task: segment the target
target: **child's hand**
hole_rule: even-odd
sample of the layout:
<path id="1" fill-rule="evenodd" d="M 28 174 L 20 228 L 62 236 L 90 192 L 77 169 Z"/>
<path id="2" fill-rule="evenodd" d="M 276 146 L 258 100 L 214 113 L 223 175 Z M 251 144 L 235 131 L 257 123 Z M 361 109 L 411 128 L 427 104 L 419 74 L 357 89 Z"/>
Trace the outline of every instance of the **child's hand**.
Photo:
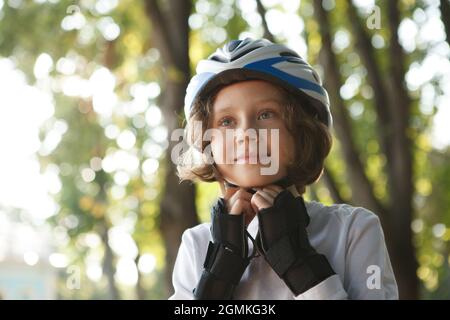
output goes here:
<path id="1" fill-rule="evenodd" d="M 226 204 L 226 209 L 228 213 L 234 215 L 238 215 L 243 213 L 245 217 L 245 222 L 246 226 L 252 221 L 256 214 L 250 202 L 253 195 L 243 188 L 227 188 L 224 199 Z"/>
<path id="2" fill-rule="evenodd" d="M 252 257 L 248 255 L 249 251 L 247 238 L 245 221 L 248 213 L 244 208 L 251 208 L 250 204 L 246 207 L 245 200 L 247 196 L 245 191 L 237 187 L 226 191 L 211 208 L 211 225 L 210 230 L 212 239 L 209 243 L 204 264 L 204 269 L 197 285 L 193 292 L 195 299 L 232 299 L 233 293 Z"/>
<path id="3" fill-rule="evenodd" d="M 273 206 L 274 201 L 278 194 L 284 190 L 283 188 L 277 185 L 273 184 L 272 185 L 268 185 L 262 188 L 254 188 L 258 190 L 251 198 L 251 204 L 254 211 L 258 212 L 263 209 Z"/>
<path id="4" fill-rule="evenodd" d="M 282 190 L 275 198 L 275 188 L 270 188 L 270 191 L 263 188 L 258 196 L 254 196 L 253 202 L 259 206 L 258 216 L 259 228 L 256 238 L 257 246 L 267 262 L 278 275 L 283 280 L 296 296 L 313 287 L 335 273 L 325 256 L 318 253 L 309 241 L 307 229 L 310 220 L 303 197 L 296 197 L 287 189 Z"/>

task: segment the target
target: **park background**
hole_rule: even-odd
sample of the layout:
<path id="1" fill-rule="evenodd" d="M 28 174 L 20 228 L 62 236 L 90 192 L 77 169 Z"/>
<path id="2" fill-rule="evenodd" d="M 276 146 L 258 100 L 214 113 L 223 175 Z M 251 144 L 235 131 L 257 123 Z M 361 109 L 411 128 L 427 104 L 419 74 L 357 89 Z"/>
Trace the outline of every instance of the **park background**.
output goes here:
<path id="1" fill-rule="evenodd" d="M 183 230 L 209 220 L 209 208 L 220 193 L 216 184 L 179 182 L 169 153 L 176 142 L 170 141 L 171 131 L 184 125 L 183 104 L 185 89 L 198 61 L 231 39 L 264 37 L 291 47 L 308 60 L 319 72 L 329 93 L 334 121 L 334 145 L 321 178 L 306 190 L 305 199 L 331 204 L 342 203 L 366 207 L 380 217 L 402 299 L 449 299 L 450 293 L 450 119 L 450 2 L 446 0 L 353 1 L 347 0 L 219 0 L 79 0 L 0 0 L 0 299 L 165 299 L 172 293 L 171 274 Z"/>

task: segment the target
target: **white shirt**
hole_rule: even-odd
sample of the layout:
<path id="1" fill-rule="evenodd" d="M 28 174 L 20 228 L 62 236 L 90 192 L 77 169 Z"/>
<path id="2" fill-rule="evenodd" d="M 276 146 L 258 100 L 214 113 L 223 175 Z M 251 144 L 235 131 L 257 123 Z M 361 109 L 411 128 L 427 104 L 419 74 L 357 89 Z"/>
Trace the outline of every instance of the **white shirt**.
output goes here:
<path id="1" fill-rule="evenodd" d="M 385 243 L 384 236 L 379 219 L 373 212 L 361 207 L 354 207 L 347 204 L 335 204 L 327 207 L 318 201 L 304 202 L 310 217 L 310 223 L 307 228 L 310 243 L 318 252 L 325 255 L 336 274 L 326 279 L 298 296 L 294 296 L 282 279 L 274 272 L 261 255 L 251 260 L 234 292 L 234 300 L 253 300 L 260 299 L 275 300 L 280 299 L 285 300 L 294 299 L 298 300 L 311 299 L 398 299 L 398 289 Z M 203 223 L 184 231 L 175 264 L 172 277 L 175 293 L 168 299 L 193 299 L 193 290 L 196 286 L 202 273 L 208 245 L 212 238 L 210 231 L 210 223 Z M 258 228 L 258 219 L 256 215 L 247 228 L 251 236 L 255 238 Z M 288 188 L 295 197 L 300 196 L 292 185 Z M 249 240 L 249 251 L 254 247 Z"/>

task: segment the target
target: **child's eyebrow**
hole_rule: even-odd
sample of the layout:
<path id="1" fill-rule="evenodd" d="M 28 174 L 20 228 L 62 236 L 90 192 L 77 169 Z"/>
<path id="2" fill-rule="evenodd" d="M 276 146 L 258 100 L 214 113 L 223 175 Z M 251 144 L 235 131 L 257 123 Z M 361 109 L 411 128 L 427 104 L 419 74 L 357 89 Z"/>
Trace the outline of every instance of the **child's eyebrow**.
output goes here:
<path id="1" fill-rule="evenodd" d="M 257 104 L 265 102 L 275 102 L 279 104 L 283 103 L 282 102 L 282 100 L 275 98 L 268 98 L 260 100 L 254 103 Z"/>
<path id="2" fill-rule="evenodd" d="M 274 98 L 266 98 L 257 101 L 252 104 L 255 105 L 256 105 L 267 102 L 275 102 L 281 105 L 282 104 L 282 100 Z M 225 107 L 221 108 L 218 110 L 214 111 L 215 114 L 217 114 L 226 113 L 224 112 L 235 110 L 235 106 L 234 108 L 233 105 L 227 104 Z"/>
<path id="3" fill-rule="evenodd" d="M 226 107 L 221 108 L 218 110 L 214 110 L 213 112 L 214 114 L 218 114 L 225 113 L 229 111 L 233 111 L 235 108 L 230 106 L 226 106 Z"/>

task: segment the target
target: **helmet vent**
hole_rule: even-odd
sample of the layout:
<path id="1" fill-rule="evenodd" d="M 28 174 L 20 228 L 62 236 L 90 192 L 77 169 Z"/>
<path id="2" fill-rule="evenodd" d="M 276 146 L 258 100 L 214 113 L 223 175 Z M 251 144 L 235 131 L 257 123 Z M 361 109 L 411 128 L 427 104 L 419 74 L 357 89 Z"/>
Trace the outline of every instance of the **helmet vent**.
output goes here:
<path id="1" fill-rule="evenodd" d="M 214 55 L 208 58 L 210 60 L 226 63 L 228 62 L 227 59 L 223 59 L 225 58 L 217 55 Z"/>
<path id="2" fill-rule="evenodd" d="M 279 54 L 280 56 L 295 57 L 299 57 L 296 53 L 284 51 L 285 52 L 280 52 Z"/>
<path id="3" fill-rule="evenodd" d="M 299 58 L 288 58 L 287 61 L 289 62 L 298 64 L 303 65 L 307 65 L 307 63 L 301 59 Z"/>
<path id="4" fill-rule="evenodd" d="M 242 40 L 232 40 L 234 41 L 230 41 L 227 45 L 227 50 L 230 52 L 234 51 L 237 47 L 241 44 Z"/>
<path id="5" fill-rule="evenodd" d="M 232 57 L 230 61 L 234 61 L 245 55 L 250 52 L 255 50 L 259 48 L 252 47 L 254 48 L 251 48 L 247 50 L 243 51 L 237 55 Z"/>

